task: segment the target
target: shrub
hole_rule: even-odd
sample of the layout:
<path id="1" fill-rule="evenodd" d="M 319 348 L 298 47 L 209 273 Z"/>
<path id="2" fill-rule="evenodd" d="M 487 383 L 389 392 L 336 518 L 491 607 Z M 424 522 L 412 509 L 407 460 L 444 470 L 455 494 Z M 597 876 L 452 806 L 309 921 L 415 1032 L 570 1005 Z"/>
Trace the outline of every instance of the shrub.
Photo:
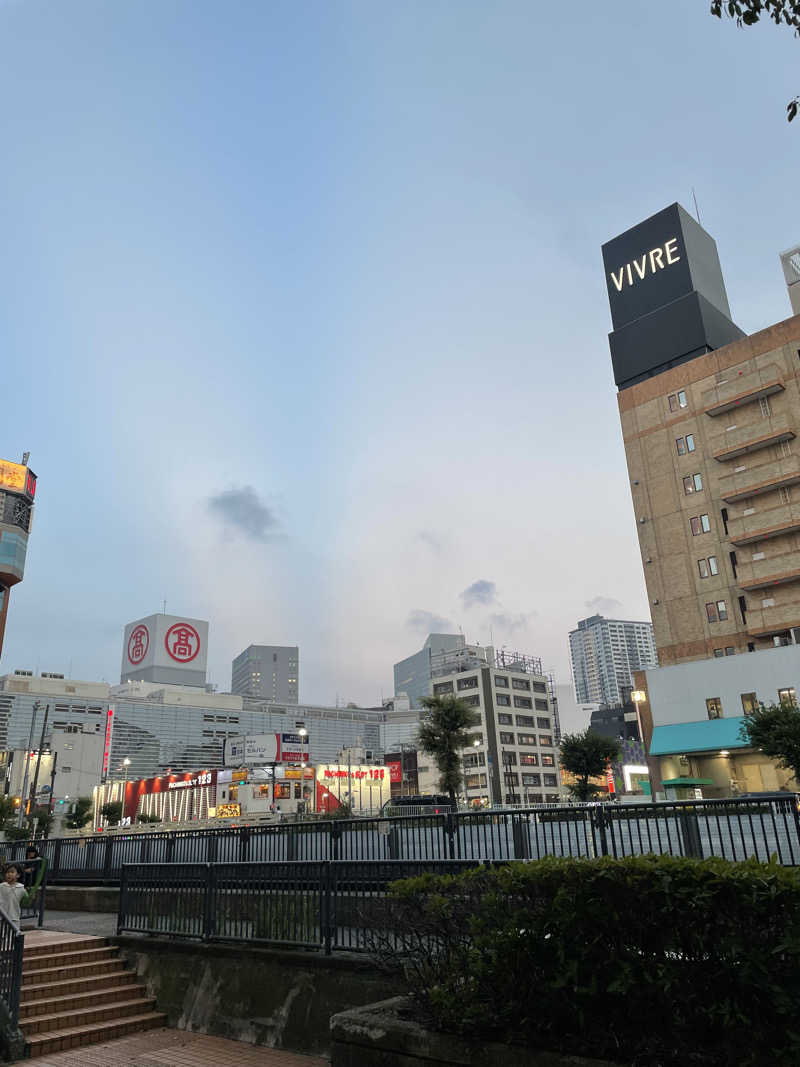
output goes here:
<path id="1" fill-rule="evenodd" d="M 437 1027 L 454 1032 L 641 1065 L 800 1064 L 800 1026 L 794 1022 L 800 990 L 800 872 L 779 865 L 647 856 L 620 860 L 552 858 L 447 876 L 426 875 L 391 886 L 404 961 L 411 988 Z"/>

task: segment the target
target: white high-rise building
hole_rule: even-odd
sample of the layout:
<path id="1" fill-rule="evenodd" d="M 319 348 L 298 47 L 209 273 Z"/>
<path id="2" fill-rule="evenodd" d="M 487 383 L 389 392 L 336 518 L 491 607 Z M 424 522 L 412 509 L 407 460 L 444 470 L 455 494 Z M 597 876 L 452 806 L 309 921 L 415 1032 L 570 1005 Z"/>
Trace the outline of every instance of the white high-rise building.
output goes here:
<path id="1" fill-rule="evenodd" d="M 596 615 L 578 622 L 578 628 L 570 633 L 570 651 L 576 699 L 579 704 L 594 703 L 611 706 L 623 703 L 623 688 L 633 688 L 633 670 L 655 668 L 658 664 L 652 624 L 648 622 L 613 620 Z"/>

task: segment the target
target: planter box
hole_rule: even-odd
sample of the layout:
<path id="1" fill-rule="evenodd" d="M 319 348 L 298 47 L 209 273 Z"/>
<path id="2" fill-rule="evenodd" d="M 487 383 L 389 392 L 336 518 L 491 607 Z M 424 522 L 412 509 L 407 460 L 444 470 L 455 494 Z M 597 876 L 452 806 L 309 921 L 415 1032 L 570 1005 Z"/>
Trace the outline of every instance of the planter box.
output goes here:
<path id="1" fill-rule="evenodd" d="M 426 1029 L 413 1019 L 417 1012 L 410 997 L 396 997 L 343 1012 L 330 1017 L 332 1067 L 441 1067 L 448 1064 L 457 1067 L 552 1067 L 619 1067 L 609 1061 L 532 1049 L 492 1042 L 473 1042 L 459 1036 Z"/>

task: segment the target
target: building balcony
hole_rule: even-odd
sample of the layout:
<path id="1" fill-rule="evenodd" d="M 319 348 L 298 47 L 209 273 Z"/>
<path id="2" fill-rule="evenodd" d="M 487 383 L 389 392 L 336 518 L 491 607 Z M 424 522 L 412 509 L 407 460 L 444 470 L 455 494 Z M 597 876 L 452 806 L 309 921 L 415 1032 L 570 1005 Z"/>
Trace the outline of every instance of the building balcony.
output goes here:
<path id="1" fill-rule="evenodd" d="M 752 637 L 769 637 L 800 626 L 800 600 L 793 600 L 789 602 L 769 607 L 748 607 L 746 630 Z"/>
<path id="2" fill-rule="evenodd" d="M 708 416 L 715 417 L 762 398 L 784 390 L 784 385 L 779 367 L 772 364 L 747 374 L 737 374 L 728 381 L 720 384 L 703 394 L 703 409 Z"/>
<path id="3" fill-rule="evenodd" d="M 800 484 L 800 456 L 793 455 L 766 462 L 739 472 L 725 473 L 719 480 L 720 494 L 725 503 L 732 503 L 796 484 Z"/>
<path id="4" fill-rule="evenodd" d="M 743 425 L 734 427 L 712 437 L 712 455 L 721 463 L 794 438 L 796 434 L 785 414 L 766 418 L 752 420 Z"/>
<path id="5" fill-rule="evenodd" d="M 761 560 L 741 562 L 737 563 L 738 584 L 744 591 L 757 590 L 763 590 L 800 581 L 800 552 L 791 552 Z"/>
<path id="6" fill-rule="evenodd" d="M 755 509 L 752 514 L 728 519 L 728 539 L 732 544 L 740 546 L 771 539 L 800 530 L 800 504 L 789 503 L 766 509 Z"/>

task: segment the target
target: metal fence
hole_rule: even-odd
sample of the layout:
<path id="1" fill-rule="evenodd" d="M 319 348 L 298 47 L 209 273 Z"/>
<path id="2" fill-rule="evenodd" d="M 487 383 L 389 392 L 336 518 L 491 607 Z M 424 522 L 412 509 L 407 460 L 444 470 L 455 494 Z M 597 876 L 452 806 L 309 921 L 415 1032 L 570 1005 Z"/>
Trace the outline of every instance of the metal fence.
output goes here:
<path id="1" fill-rule="evenodd" d="M 133 933 L 215 941 L 289 945 L 332 952 L 336 950 L 366 951 L 395 937 L 386 887 L 393 881 L 425 873 L 455 873 L 476 866 L 475 860 L 447 861 L 395 861 L 310 861 L 263 863 L 124 866 L 121 874 L 118 933 Z"/>
<path id="2" fill-rule="evenodd" d="M 0 997 L 14 1028 L 18 1024 L 22 978 L 24 935 L 19 932 L 4 912 L 0 909 Z"/>
<path id="3" fill-rule="evenodd" d="M 218 864 L 295 862 L 421 860 L 491 860 L 534 859 L 546 856 L 624 856 L 654 853 L 703 857 L 718 856 L 736 861 L 754 857 L 766 862 L 773 854 L 784 865 L 800 865 L 800 819 L 794 793 L 761 797 L 660 803 L 561 806 L 379 818 L 356 818 L 230 828 L 63 838 L 37 843 L 48 862 L 50 884 L 118 884 L 124 865 Z M 7 859 L 23 858 L 26 842 L 6 844 Z"/>

